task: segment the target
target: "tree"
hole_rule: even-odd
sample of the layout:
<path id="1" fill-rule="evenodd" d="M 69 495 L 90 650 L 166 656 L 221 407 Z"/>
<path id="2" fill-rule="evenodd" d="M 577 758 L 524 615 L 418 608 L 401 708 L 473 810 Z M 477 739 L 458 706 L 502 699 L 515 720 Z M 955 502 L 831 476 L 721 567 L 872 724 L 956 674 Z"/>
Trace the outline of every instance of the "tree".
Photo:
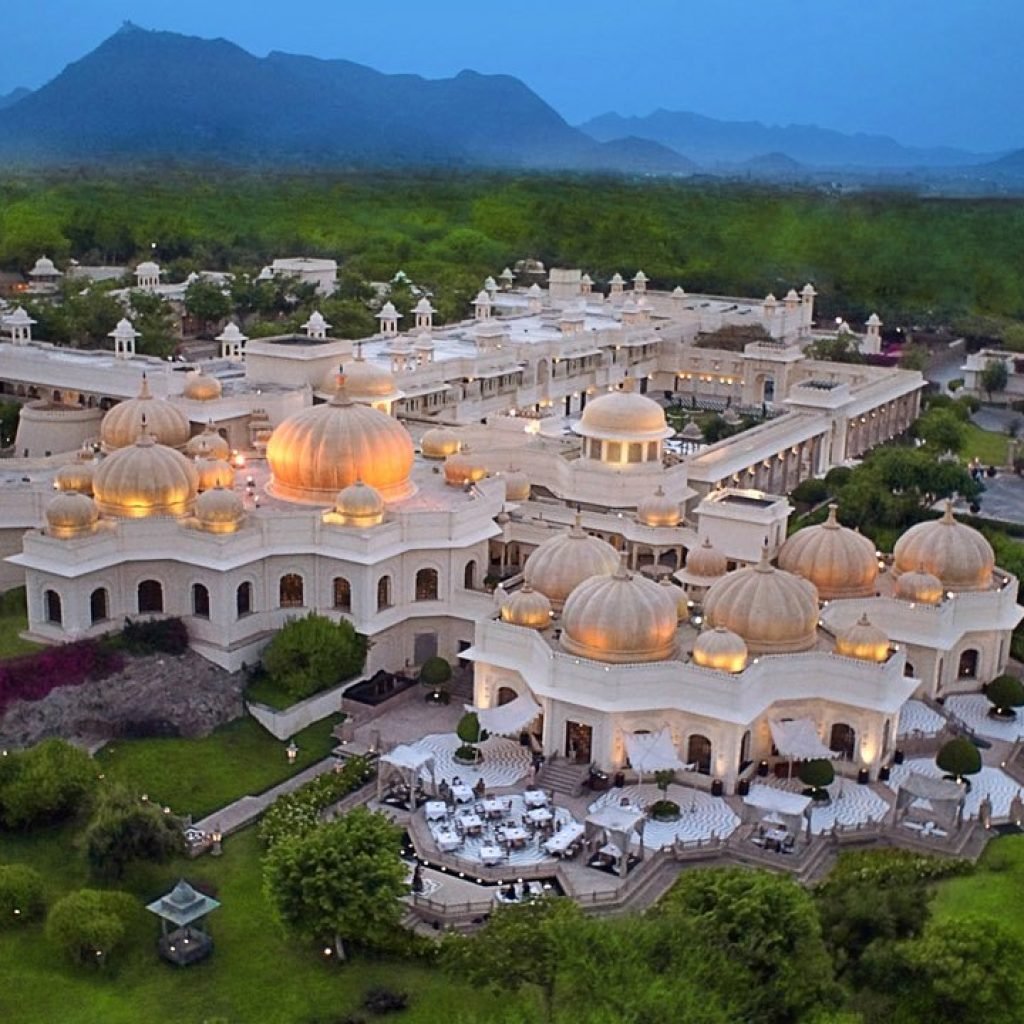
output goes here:
<path id="1" fill-rule="evenodd" d="M 221 284 L 202 278 L 197 278 L 186 287 L 184 298 L 185 307 L 189 314 L 201 322 L 204 330 L 208 330 L 211 323 L 216 323 L 228 317 L 231 311 L 231 299 Z"/>
<path id="2" fill-rule="evenodd" d="M 52 907 L 47 917 L 45 931 L 47 939 L 65 953 L 74 963 L 103 965 L 124 942 L 128 926 L 138 909 L 135 899 L 126 892 L 86 889 L 82 889 L 64 896 Z"/>
<path id="3" fill-rule="evenodd" d="M 165 356 L 172 354 L 179 339 L 179 321 L 169 303 L 161 296 L 145 290 L 134 289 L 128 294 L 133 324 L 140 334 L 137 344 L 139 352 L 150 355 Z"/>
<path id="4" fill-rule="evenodd" d="M 995 393 L 1004 391 L 1007 387 L 1009 376 L 1008 369 L 1005 361 L 1001 359 L 990 359 L 986 363 L 978 378 L 980 386 L 986 393 L 990 400 Z"/>
<path id="5" fill-rule="evenodd" d="M 924 345 L 914 344 L 909 344 L 904 347 L 899 364 L 901 368 L 923 372 L 927 367 L 930 357 L 929 349 Z"/>
<path id="6" fill-rule="evenodd" d="M 475 761 L 479 759 L 479 753 L 476 748 L 478 744 L 488 739 L 488 732 L 481 727 L 478 716 L 475 712 L 466 712 L 457 724 L 456 732 L 463 745 L 455 753 L 467 761 Z"/>
<path id="7" fill-rule="evenodd" d="M 425 661 L 420 671 L 420 681 L 426 686 L 436 689 L 447 683 L 452 677 L 452 667 L 447 660 L 439 656 L 432 656 Z"/>
<path id="8" fill-rule="evenodd" d="M 355 631 L 351 623 L 344 619 L 335 623 L 326 617 L 311 613 L 305 617 L 288 621 L 270 643 L 263 655 L 263 665 L 276 684 L 297 700 L 330 687 L 357 674 L 363 667 L 368 645 L 365 637 Z"/>
<path id="9" fill-rule="evenodd" d="M 317 941 L 331 940 L 340 960 L 345 958 L 345 942 L 353 942 L 369 948 L 386 948 L 393 940 L 403 908 L 398 899 L 406 892 L 405 865 L 401 858 L 401 832 L 384 816 L 360 806 L 333 823 L 323 825 L 303 836 L 274 843 L 264 859 L 264 891 L 280 920 L 296 933 Z"/>
<path id="10" fill-rule="evenodd" d="M 41 919 L 46 908 L 45 887 L 42 874 L 27 865 L 19 864 L 2 864 L 0 868 L 0 929 Z"/>
<path id="11" fill-rule="evenodd" d="M 929 410 L 916 424 L 916 434 L 935 450 L 958 452 L 964 437 L 964 427 L 960 419 L 953 413 L 946 409 Z"/>
<path id="12" fill-rule="evenodd" d="M 15 441 L 21 408 L 20 404 L 13 402 L 0 402 L 0 447 L 10 447 Z"/>
<path id="13" fill-rule="evenodd" d="M 663 795 L 663 798 L 667 797 L 667 791 L 670 785 L 675 782 L 675 772 L 669 768 L 665 770 L 659 770 L 654 773 L 654 777 L 656 786 Z"/>
<path id="14" fill-rule="evenodd" d="M 984 689 L 985 695 L 993 706 L 994 713 L 1000 717 L 1013 717 L 1015 713 L 1014 709 L 1024 705 L 1024 684 L 1015 676 L 1004 674 L 991 681 Z"/>
<path id="15" fill-rule="evenodd" d="M 940 769 L 954 777 L 955 781 L 959 782 L 963 781 L 964 776 L 976 774 L 981 771 L 982 763 L 979 750 L 967 737 L 958 737 L 947 742 L 939 751 L 936 758 L 936 764 Z"/>
<path id="16" fill-rule="evenodd" d="M 26 750 L 3 759 L 3 771 L 0 775 L 0 817 L 8 828 L 20 828 L 57 821 L 74 813 L 96 784 L 97 775 L 95 766 L 88 754 L 59 739 L 48 739 Z"/>
<path id="17" fill-rule="evenodd" d="M 831 761 L 825 758 L 819 758 L 800 762 L 798 766 L 798 777 L 805 785 L 810 787 L 812 797 L 816 799 L 822 798 L 823 792 L 827 786 L 831 785 L 835 777 L 835 773 Z"/>
<path id="18" fill-rule="evenodd" d="M 806 348 L 806 354 L 813 359 L 841 363 L 850 363 L 859 364 L 865 362 L 864 354 L 860 353 L 858 340 L 854 334 L 844 331 L 832 337 L 828 337 L 817 340 Z"/>

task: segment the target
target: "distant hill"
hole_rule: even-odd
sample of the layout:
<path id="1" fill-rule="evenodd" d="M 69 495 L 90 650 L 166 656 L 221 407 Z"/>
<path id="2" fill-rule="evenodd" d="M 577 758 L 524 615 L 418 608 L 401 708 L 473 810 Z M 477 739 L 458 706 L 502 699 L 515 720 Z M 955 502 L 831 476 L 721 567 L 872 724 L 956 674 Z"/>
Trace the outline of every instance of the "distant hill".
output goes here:
<path id="1" fill-rule="evenodd" d="M 0 95 L 0 110 L 11 106 L 30 94 L 31 90 L 23 87 L 19 87 L 4 95 Z"/>
<path id="2" fill-rule="evenodd" d="M 693 166 L 665 147 L 645 141 L 597 142 L 569 124 L 517 78 L 464 71 L 452 79 L 428 80 L 416 75 L 389 75 L 345 60 L 323 60 L 274 52 L 260 59 L 229 42 L 144 30 L 128 24 L 87 55 L 64 69 L 54 80 L 0 112 L 0 160 L 31 163 L 168 158 L 263 165 L 493 166 L 550 169 L 601 169 L 686 174 Z"/>
<path id="3" fill-rule="evenodd" d="M 600 141 L 632 136 L 658 142 L 709 168 L 725 165 L 738 165 L 770 153 L 783 155 L 809 168 L 895 168 L 968 166 L 982 161 L 982 156 L 951 148 L 921 149 L 904 146 L 887 136 L 843 133 L 810 125 L 769 126 L 755 121 L 741 122 L 723 121 L 688 112 L 660 110 L 644 117 L 626 117 L 613 113 L 604 114 L 578 126 L 587 134 Z"/>
<path id="4" fill-rule="evenodd" d="M 982 172 L 987 172 L 997 176 L 1015 178 L 1024 178 L 1024 148 L 1009 153 L 994 161 L 982 165 L 977 169 Z"/>

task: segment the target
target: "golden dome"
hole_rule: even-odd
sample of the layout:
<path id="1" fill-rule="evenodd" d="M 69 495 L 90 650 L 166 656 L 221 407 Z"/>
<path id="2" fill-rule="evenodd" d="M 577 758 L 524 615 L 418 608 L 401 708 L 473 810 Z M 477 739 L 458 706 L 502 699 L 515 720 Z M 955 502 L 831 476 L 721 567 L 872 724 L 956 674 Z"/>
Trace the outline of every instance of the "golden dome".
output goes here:
<path id="1" fill-rule="evenodd" d="M 698 666 L 733 673 L 742 672 L 746 666 L 748 658 L 748 648 L 742 637 L 726 628 L 720 626 L 704 630 L 695 641 L 693 649 L 693 660 Z"/>
<path id="2" fill-rule="evenodd" d="M 857 622 L 836 634 L 835 653 L 846 657 L 875 662 L 883 662 L 888 658 L 890 646 L 889 638 L 883 630 L 873 625 L 865 612 Z"/>
<path id="3" fill-rule="evenodd" d="M 77 537 L 92 532 L 99 518 L 99 511 L 93 499 L 82 493 L 70 490 L 60 492 L 49 501 L 45 510 L 48 534 L 61 539 Z"/>
<path id="4" fill-rule="evenodd" d="M 393 401 L 402 396 L 390 371 L 386 368 L 365 360 L 360 353 L 344 364 L 343 371 L 345 379 L 345 387 L 350 397 L 355 401 Z M 333 390 L 337 386 L 334 382 L 328 390 Z"/>
<path id="5" fill-rule="evenodd" d="M 202 492 L 219 487 L 231 489 L 234 483 L 234 471 L 228 463 L 220 459 L 205 457 L 198 457 L 194 463 L 198 476 L 198 490 Z"/>
<path id="6" fill-rule="evenodd" d="M 677 617 L 675 603 L 661 586 L 641 576 L 630 574 L 620 567 L 614 574 L 588 578 L 574 588 L 565 603 L 561 618 L 562 629 L 561 644 L 567 652 L 598 661 L 617 663 L 645 662 L 666 660 L 675 656 Z"/>
<path id="7" fill-rule="evenodd" d="M 95 461 L 91 452 L 79 452 L 78 457 L 75 462 L 67 464 L 59 469 L 54 478 L 55 487 L 61 491 L 68 491 L 91 495 L 93 491 L 93 477 L 95 470 Z"/>
<path id="8" fill-rule="evenodd" d="M 505 495 L 507 501 L 519 502 L 529 500 L 531 492 L 531 486 L 528 476 L 515 466 L 500 475 L 505 483 Z"/>
<path id="9" fill-rule="evenodd" d="M 575 432 L 583 436 L 611 440 L 662 440 L 673 435 L 673 430 L 667 426 L 664 410 L 657 402 L 643 395 L 629 391 L 613 391 L 588 402 L 579 422 L 572 427 Z"/>
<path id="10" fill-rule="evenodd" d="M 672 599 L 676 607 L 677 620 L 682 621 L 688 618 L 691 610 L 691 604 L 687 592 L 667 578 L 663 578 L 659 583 L 665 591 Z"/>
<path id="11" fill-rule="evenodd" d="M 150 434 L 144 432 L 132 446 L 115 451 L 100 464 L 94 475 L 94 494 L 102 514 L 128 518 L 141 518 L 151 516 L 183 516 L 191 513 L 195 501 L 198 483 L 198 474 L 192 462 L 178 451 L 155 442 Z"/>
<path id="12" fill-rule="evenodd" d="M 375 489 L 358 480 L 342 490 L 336 497 L 334 511 L 340 525 L 361 526 L 373 526 L 382 522 L 385 508 L 383 499 Z"/>
<path id="13" fill-rule="evenodd" d="M 187 376 L 183 390 L 183 397 L 195 401 L 208 401 L 220 398 L 222 393 L 222 386 L 219 380 L 200 371 L 196 371 Z"/>
<path id="14" fill-rule="evenodd" d="M 407 497 L 416 490 L 409 478 L 414 456 L 411 438 L 400 422 L 379 410 L 352 402 L 343 386 L 329 403 L 310 407 L 286 419 L 273 432 L 267 445 L 267 457 L 273 473 L 272 492 L 287 499 L 324 505 L 331 504 L 337 493 L 360 479 L 377 490 L 386 501 L 396 501 Z"/>
<path id="15" fill-rule="evenodd" d="M 140 392 L 136 398 L 123 401 L 114 406 L 104 415 L 100 428 L 101 440 L 104 448 L 109 451 L 132 446 L 145 428 L 158 444 L 180 449 L 189 439 L 190 429 L 188 420 L 182 412 L 165 399 L 157 399 L 150 392 L 147 378 L 143 376 Z"/>
<path id="16" fill-rule="evenodd" d="M 814 584 L 821 600 L 866 597 L 875 595 L 878 567 L 874 544 L 867 538 L 853 530 L 840 525 L 836 517 L 836 505 L 829 505 L 827 520 L 823 523 L 807 527 L 796 532 L 783 544 L 778 554 L 777 563 L 780 568 L 801 576 Z"/>
<path id="17" fill-rule="evenodd" d="M 549 598 L 556 608 L 560 607 L 578 584 L 592 576 L 609 576 L 618 570 L 620 559 L 615 549 L 605 541 L 588 535 L 581 526 L 578 514 L 572 528 L 542 542 L 527 558 L 523 573 L 526 582 Z"/>
<path id="18" fill-rule="evenodd" d="M 458 433 L 447 427 L 440 426 L 426 430 L 421 439 L 421 451 L 424 457 L 432 459 L 443 459 L 459 451 L 460 441 Z"/>
<path id="19" fill-rule="evenodd" d="M 898 598 L 912 602 L 932 605 L 940 603 L 944 594 L 944 590 L 941 580 L 937 577 L 920 568 L 916 571 L 903 573 L 897 578 L 895 591 Z"/>
<path id="20" fill-rule="evenodd" d="M 545 595 L 533 589 L 529 584 L 525 584 L 522 588 L 511 594 L 501 608 L 500 617 L 502 621 L 512 624 L 534 629 L 544 629 L 550 625 L 552 616 L 552 604 Z"/>
<path id="21" fill-rule="evenodd" d="M 703 544 L 699 547 L 693 548 L 688 551 L 681 576 L 684 582 L 692 586 L 709 586 L 717 579 L 725 575 L 728 567 L 726 556 L 713 547 L 709 538 L 705 537 Z"/>
<path id="22" fill-rule="evenodd" d="M 481 480 L 489 474 L 482 458 L 472 453 L 468 445 L 464 445 L 461 450 L 447 457 L 444 464 L 444 474 L 446 483 L 452 486 L 461 486 Z"/>
<path id="23" fill-rule="evenodd" d="M 231 454 L 231 448 L 227 441 L 214 427 L 210 421 L 202 433 L 192 436 L 183 447 L 186 455 L 205 457 L 223 460 L 228 460 Z"/>
<path id="24" fill-rule="evenodd" d="M 644 525 L 652 527 L 673 527 L 678 526 L 682 519 L 679 503 L 667 497 L 661 485 L 659 485 L 653 495 L 648 496 L 640 501 L 637 507 L 637 515 L 640 522 Z"/>
<path id="25" fill-rule="evenodd" d="M 902 574 L 920 569 L 938 578 L 946 591 L 972 591 L 988 589 L 995 564 L 994 550 L 983 535 L 973 528 L 958 522 L 953 516 L 951 503 L 947 502 L 944 514 L 940 519 L 919 523 L 907 530 L 897 541 L 894 548 L 893 575 L 898 577 Z"/>
<path id="26" fill-rule="evenodd" d="M 201 529 L 213 533 L 234 533 L 244 518 L 244 505 L 241 497 L 235 491 L 221 487 L 219 484 L 198 496 L 195 505 L 195 515 Z"/>
<path id="27" fill-rule="evenodd" d="M 815 644 L 818 616 L 818 597 L 813 584 L 795 575 L 772 566 L 767 557 L 767 551 L 763 551 L 760 562 L 755 566 L 736 570 L 720 578 L 710 587 L 703 601 L 704 618 L 709 627 L 722 626 L 742 636 L 752 654 L 785 653 L 808 650 Z"/>

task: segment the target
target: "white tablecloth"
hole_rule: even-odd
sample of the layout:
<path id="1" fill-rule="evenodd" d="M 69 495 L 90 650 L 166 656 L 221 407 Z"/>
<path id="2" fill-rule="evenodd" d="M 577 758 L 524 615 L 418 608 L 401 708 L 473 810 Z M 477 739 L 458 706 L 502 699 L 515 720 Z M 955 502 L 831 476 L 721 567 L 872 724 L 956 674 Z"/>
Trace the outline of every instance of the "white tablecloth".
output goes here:
<path id="1" fill-rule="evenodd" d="M 504 853 L 499 847 L 491 845 L 481 845 L 479 849 L 479 855 L 482 862 L 486 865 L 491 865 L 500 863 L 504 858 Z"/>
<path id="2" fill-rule="evenodd" d="M 429 801 L 425 804 L 424 809 L 427 820 L 437 820 L 446 817 L 448 812 L 447 805 L 442 801 Z"/>
<path id="3" fill-rule="evenodd" d="M 459 820 L 464 829 L 468 831 L 481 829 L 483 825 L 482 819 L 476 813 L 465 813 L 459 816 Z"/>
<path id="4" fill-rule="evenodd" d="M 451 786 L 451 791 L 454 798 L 458 803 L 463 803 L 472 802 L 475 798 L 473 791 L 469 786 L 460 784 Z"/>
<path id="5" fill-rule="evenodd" d="M 535 808 L 547 806 L 548 800 L 547 794 L 541 790 L 526 790 L 523 795 L 524 803 L 529 807 Z"/>
<path id="6" fill-rule="evenodd" d="M 517 844 L 525 843 L 528 838 L 528 834 L 523 828 L 517 827 L 508 827 L 503 829 L 501 833 L 506 842 Z"/>
<path id="7" fill-rule="evenodd" d="M 506 806 L 504 801 L 497 798 L 487 798 L 482 801 L 483 812 L 489 816 L 495 816 L 504 814 L 506 810 Z"/>
<path id="8" fill-rule="evenodd" d="M 555 854 L 563 853 L 584 835 L 584 826 L 574 822 L 567 825 L 544 843 L 544 848 L 547 852 Z"/>
<path id="9" fill-rule="evenodd" d="M 439 849 L 445 852 L 450 852 L 455 850 L 461 845 L 462 841 L 461 837 L 455 831 L 439 831 L 436 836 L 436 841 Z"/>
<path id="10" fill-rule="evenodd" d="M 526 814 L 527 819 L 535 824 L 544 824 L 551 821 L 553 816 L 552 812 L 548 808 L 541 807 L 529 810 Z"/>

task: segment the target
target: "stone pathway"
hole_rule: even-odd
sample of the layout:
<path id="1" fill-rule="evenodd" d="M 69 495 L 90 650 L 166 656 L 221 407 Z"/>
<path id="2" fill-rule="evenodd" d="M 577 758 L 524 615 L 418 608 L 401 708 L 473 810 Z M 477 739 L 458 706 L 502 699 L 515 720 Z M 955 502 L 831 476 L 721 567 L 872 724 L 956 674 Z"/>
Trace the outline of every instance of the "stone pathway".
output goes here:
<path id="1" fill-rule="evenodd" d="M 945 725 L 945 720 L 943 716 L 923 702 L 911 699 L 902 706 L 899 717 L 897 731 L 897 738 L 912 737 L 929 737 L 937 735 Z"/>
<path id="2" fill-rule="evenodd" d="M 1001 721 L 989 717 L 988 712 L 992 705 L 983 694 L 971 694 L 947 698 L 946 707 L 976 734 L 988 738 L 1013 743 L 1024 737 L 1024 717 L 1019 712 L 1015 720 Z"/>
<path id="3" fill-rule="evenodd" d="M 455 763 L 453 755 L 462 743 L 454 733 L 424 735 L 414 746 L 431 752 L 435 759 L 435 778 L 439 784 L 442 779 L 450 785 L 453 778 L 458 777 L 464 784 L 474 787 L 481 778 L 488 790 L 512 786 L 529 775 L 532 769 L 532 762 L 529 749 L 512 740 L 500 737 L 491 737 L 479 746 L 484 758 L 478 767 L 470 767 Z"/>

